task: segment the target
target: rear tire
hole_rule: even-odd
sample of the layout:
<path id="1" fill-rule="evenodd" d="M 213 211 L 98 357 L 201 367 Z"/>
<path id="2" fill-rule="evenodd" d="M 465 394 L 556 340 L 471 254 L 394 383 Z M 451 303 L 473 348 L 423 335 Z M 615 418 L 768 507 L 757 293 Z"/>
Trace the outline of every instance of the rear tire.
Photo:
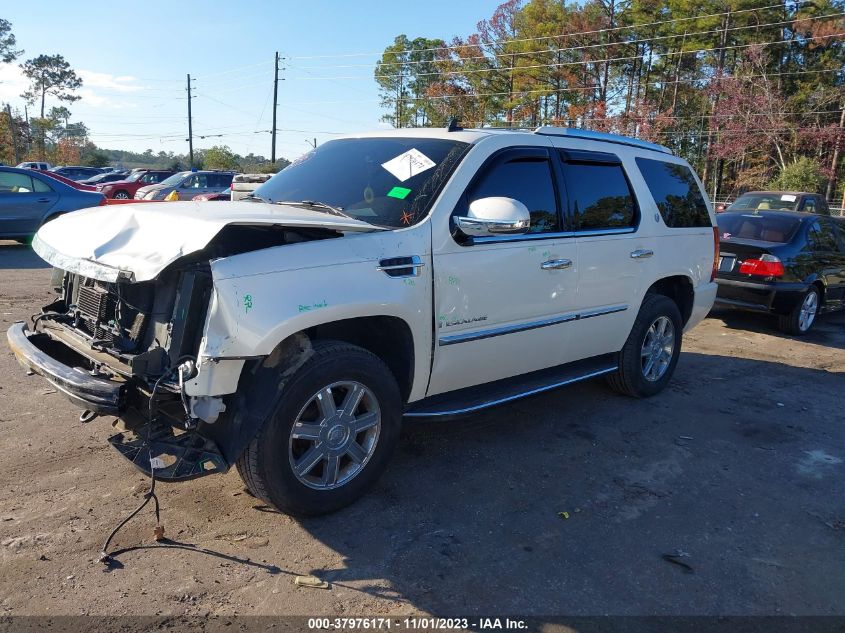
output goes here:
<path id="1" fill-rule="evenodd" d="M 363 348 L 337 341 L 316 341 L 313 345 L 313 354 L 280 385 L 279 390 L 283 395 L 237 462 L 237 470 L 251 493 L 281 511 L 297 515 L 317 515 L 332 512 L 352 503 L 369 490 L 385 469 L 399 439 L 403 408 L 400 390 L 392 373 L 378 357 Z"/>
<path id="2" fill-rule="evenodd" d="M 639 398 L 652 396 L 663 390 L 671 378 L 677 363 L 681 349 L 683 324 L 677 304 L 666 296 L 657 294 L 646 294 L 629 336 L 618 357 L 618 369 L 608 376 L 607 380 L 612 389 L 621 394 Z"/>
<path id="3" fill-rule="evenodd" d="M 779 315 L 778 320 L 778 325 L 780 330 L 787 334 L 795 336 L 800 336 L 805 334 L 811 329 L 815 322 L 818 315 L 821 302 L 821 297 L 818 288 L 812 285 L 805 295 L 796 304 L 788 315 Z"/>

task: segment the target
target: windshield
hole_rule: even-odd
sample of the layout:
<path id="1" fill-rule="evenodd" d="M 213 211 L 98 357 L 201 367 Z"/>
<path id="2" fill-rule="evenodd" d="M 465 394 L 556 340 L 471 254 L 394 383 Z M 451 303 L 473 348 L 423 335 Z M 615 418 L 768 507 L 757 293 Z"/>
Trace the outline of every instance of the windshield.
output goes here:
<path id="1" fill-rule="evenodd" d="M 130 182 L 135 182 L 143 176 L 146 172 L 137 172 L 132 174 L 125 178 L 125 181 Z"/>
<path id="2" fill-rule="evenodd" d="M 343 139 L 328 142 L 302 156 L 255 190 L 255 196 L 267 202 L 309 202 L 329 205 L 352 217 L 375 225 L 397 228 L 414 225 L 425 218 L 437 194 L 469 147 L 467 143 L 444 139 L 382 137 L 378 138 Z"/>
<path id="3" fill-rule="evenodd" d="M 180 172 L 169 177 L 157 184 L 164 186 L 174 186 L 179 184 L 185 177 L 185 176 L 191 172 Z"/>
<path id="4" fill-rule="evenodd" d="M 760 194 L 745 194 L 739 197 L 729 208 L 730 211 L 781 210 L 791 211 L 795 209 L 797 198 L 798 196 L 794 194 L 770 193 L 764 193 Z"/>
<path id="5" fill-rule="evenodd" d="M 725 213 L 718 216 L 717 220 L 721 241 L 728 241 L 735 239 L 743 239 L 782 243 L 791 241 L 802 221 L 798 218 L 779 214 L 761 214 Z"/>

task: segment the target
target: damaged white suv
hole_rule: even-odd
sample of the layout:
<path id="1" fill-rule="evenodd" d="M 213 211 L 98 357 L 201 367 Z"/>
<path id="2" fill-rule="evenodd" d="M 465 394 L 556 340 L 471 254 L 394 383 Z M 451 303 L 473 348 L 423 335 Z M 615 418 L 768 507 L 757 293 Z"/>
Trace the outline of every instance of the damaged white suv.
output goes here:
<path id="1" fill-rule="evenodd" d="M 682 335 L 709 312 L 717 290 L 713 278 L 719 250 L 714 218 L 699 181 L 686 163 L 661 146 L 619 136 L 559 128 L 530 131 L 464 130 L 453 125 L 447 129 L 400 130 L 333 140 L 302 157 L 256 190 L 254 197 L 228 204 L 184 202 L 99 207 L 68 214 L 42 227 L 32 246 L 55 270 L 53 283 L 59 295 L 31 323 L 11 326 L 7 337 L 18 359 L 86 410 L 82 417 L 117 416 L 111 444 L 141 470 L 164 480 L 188 479 L 236 467 L 252 493 L 281 510 L 309 515 L 344 507 L 367 490 L 386 467 L 405 418 L 455 416 L 602 374 L 617 391 L 636 397 L 655 395 L 668 383 L 678 361 Z"/>

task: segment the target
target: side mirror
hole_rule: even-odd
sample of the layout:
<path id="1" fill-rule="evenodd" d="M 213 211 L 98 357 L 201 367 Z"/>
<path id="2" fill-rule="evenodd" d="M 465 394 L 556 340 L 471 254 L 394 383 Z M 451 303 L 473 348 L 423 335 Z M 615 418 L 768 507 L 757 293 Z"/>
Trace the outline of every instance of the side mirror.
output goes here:
<path id="1" fill-rule="evenodd" d="M 528 208 L 522 203 L 514 199 L 505 197 L 489 197 L 476 200 L 470 203 L 467 216 L 454 217 L 456 226 L 465 236 L 478 237 L 526 233 L 530 227 L 530 214 Z"/>

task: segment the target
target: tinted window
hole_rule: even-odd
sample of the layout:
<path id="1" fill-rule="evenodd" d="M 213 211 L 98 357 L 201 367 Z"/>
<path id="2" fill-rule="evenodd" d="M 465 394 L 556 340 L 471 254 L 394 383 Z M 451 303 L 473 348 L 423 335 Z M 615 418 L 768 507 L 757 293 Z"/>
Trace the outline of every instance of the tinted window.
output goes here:
<path id="1" fill-rule="evenodd" d="M 634 199 L 621 165 L 609 164 L 566 162 L 563 167 L 570 212 L 573 218 L 574 230 L 598 230 L 610 228 L 625 228 L 635 226 L 636 210 Z"/>
<path id="2" fill-rule="evenodd" d="M 469 193 L 468 202 L 488 197 L 508 197 L 522 202 L 529 209 L 531 221 L 530 233 L 557 231 L 559 227 L 557 208 L 550 163 L 548 159 L 537 157 L 514 157 L 504 159 L 492 166 L 473 187 Z"/>
<path id="3" fill-rule="evenodd" d="M 0 172 L 0 193 L 29 193 L 33 192 L 33 185 L 31 177 L 27 175 L 10 172 Z"/>
<path id="4" fill-rule="evenodd" d="M 400 228 L 416 224 L 425 218 L 438 193 L 468 149 L 468 144 L 450 139 L 375 137 L 342 139 L 326 142 L 293 162 L 255 190 L 255 198 L 271 202 L 299 202 L 305 200 L 321 202 L 340 209 L 343 213 L 372 224 Z"/>
<path id="5" fill-rule="evenodd" d="M 781 243 L 786 243 L 790 241 L 800 225 L 800 218 L 776 214 L 769 215 L 733 213 L 724 213 L 716 217 L 720 235 L 721 242 L 729 242 L 734 239 L 763 241 Z"/>
<path id="6" fill-rule="evenodd" d="M 663 220 L 668 227 L 676 228 L 695 227 L 711 227 L 711 222 L 706 203 L 691 170 L 685 165 L 637 157 L 636 162 L 653 197 Z"/>
<path id="7" fill-rule="evenodd" d="M 815 250 L 827 252 L 838 250 L 837 242 L 833 223 L 821 221 L 813 224 L 810 230 L 810 241 Z"/>
<path id="8" fill-rule="evenodd" d="M 816 204 L 816 200 L 811 197 L 807 197 L 804 201 L 803 206 L 801 210 L 808 213 L 816 213 L 817 211 Z"/>
<path id="9" fill-rule="evenodd" d="M 215 174 L 209 176 L 209 186 L 215 188 L 223 188 L 227 187 L 231 184 L 233 176 L 232 174 Z"/>

